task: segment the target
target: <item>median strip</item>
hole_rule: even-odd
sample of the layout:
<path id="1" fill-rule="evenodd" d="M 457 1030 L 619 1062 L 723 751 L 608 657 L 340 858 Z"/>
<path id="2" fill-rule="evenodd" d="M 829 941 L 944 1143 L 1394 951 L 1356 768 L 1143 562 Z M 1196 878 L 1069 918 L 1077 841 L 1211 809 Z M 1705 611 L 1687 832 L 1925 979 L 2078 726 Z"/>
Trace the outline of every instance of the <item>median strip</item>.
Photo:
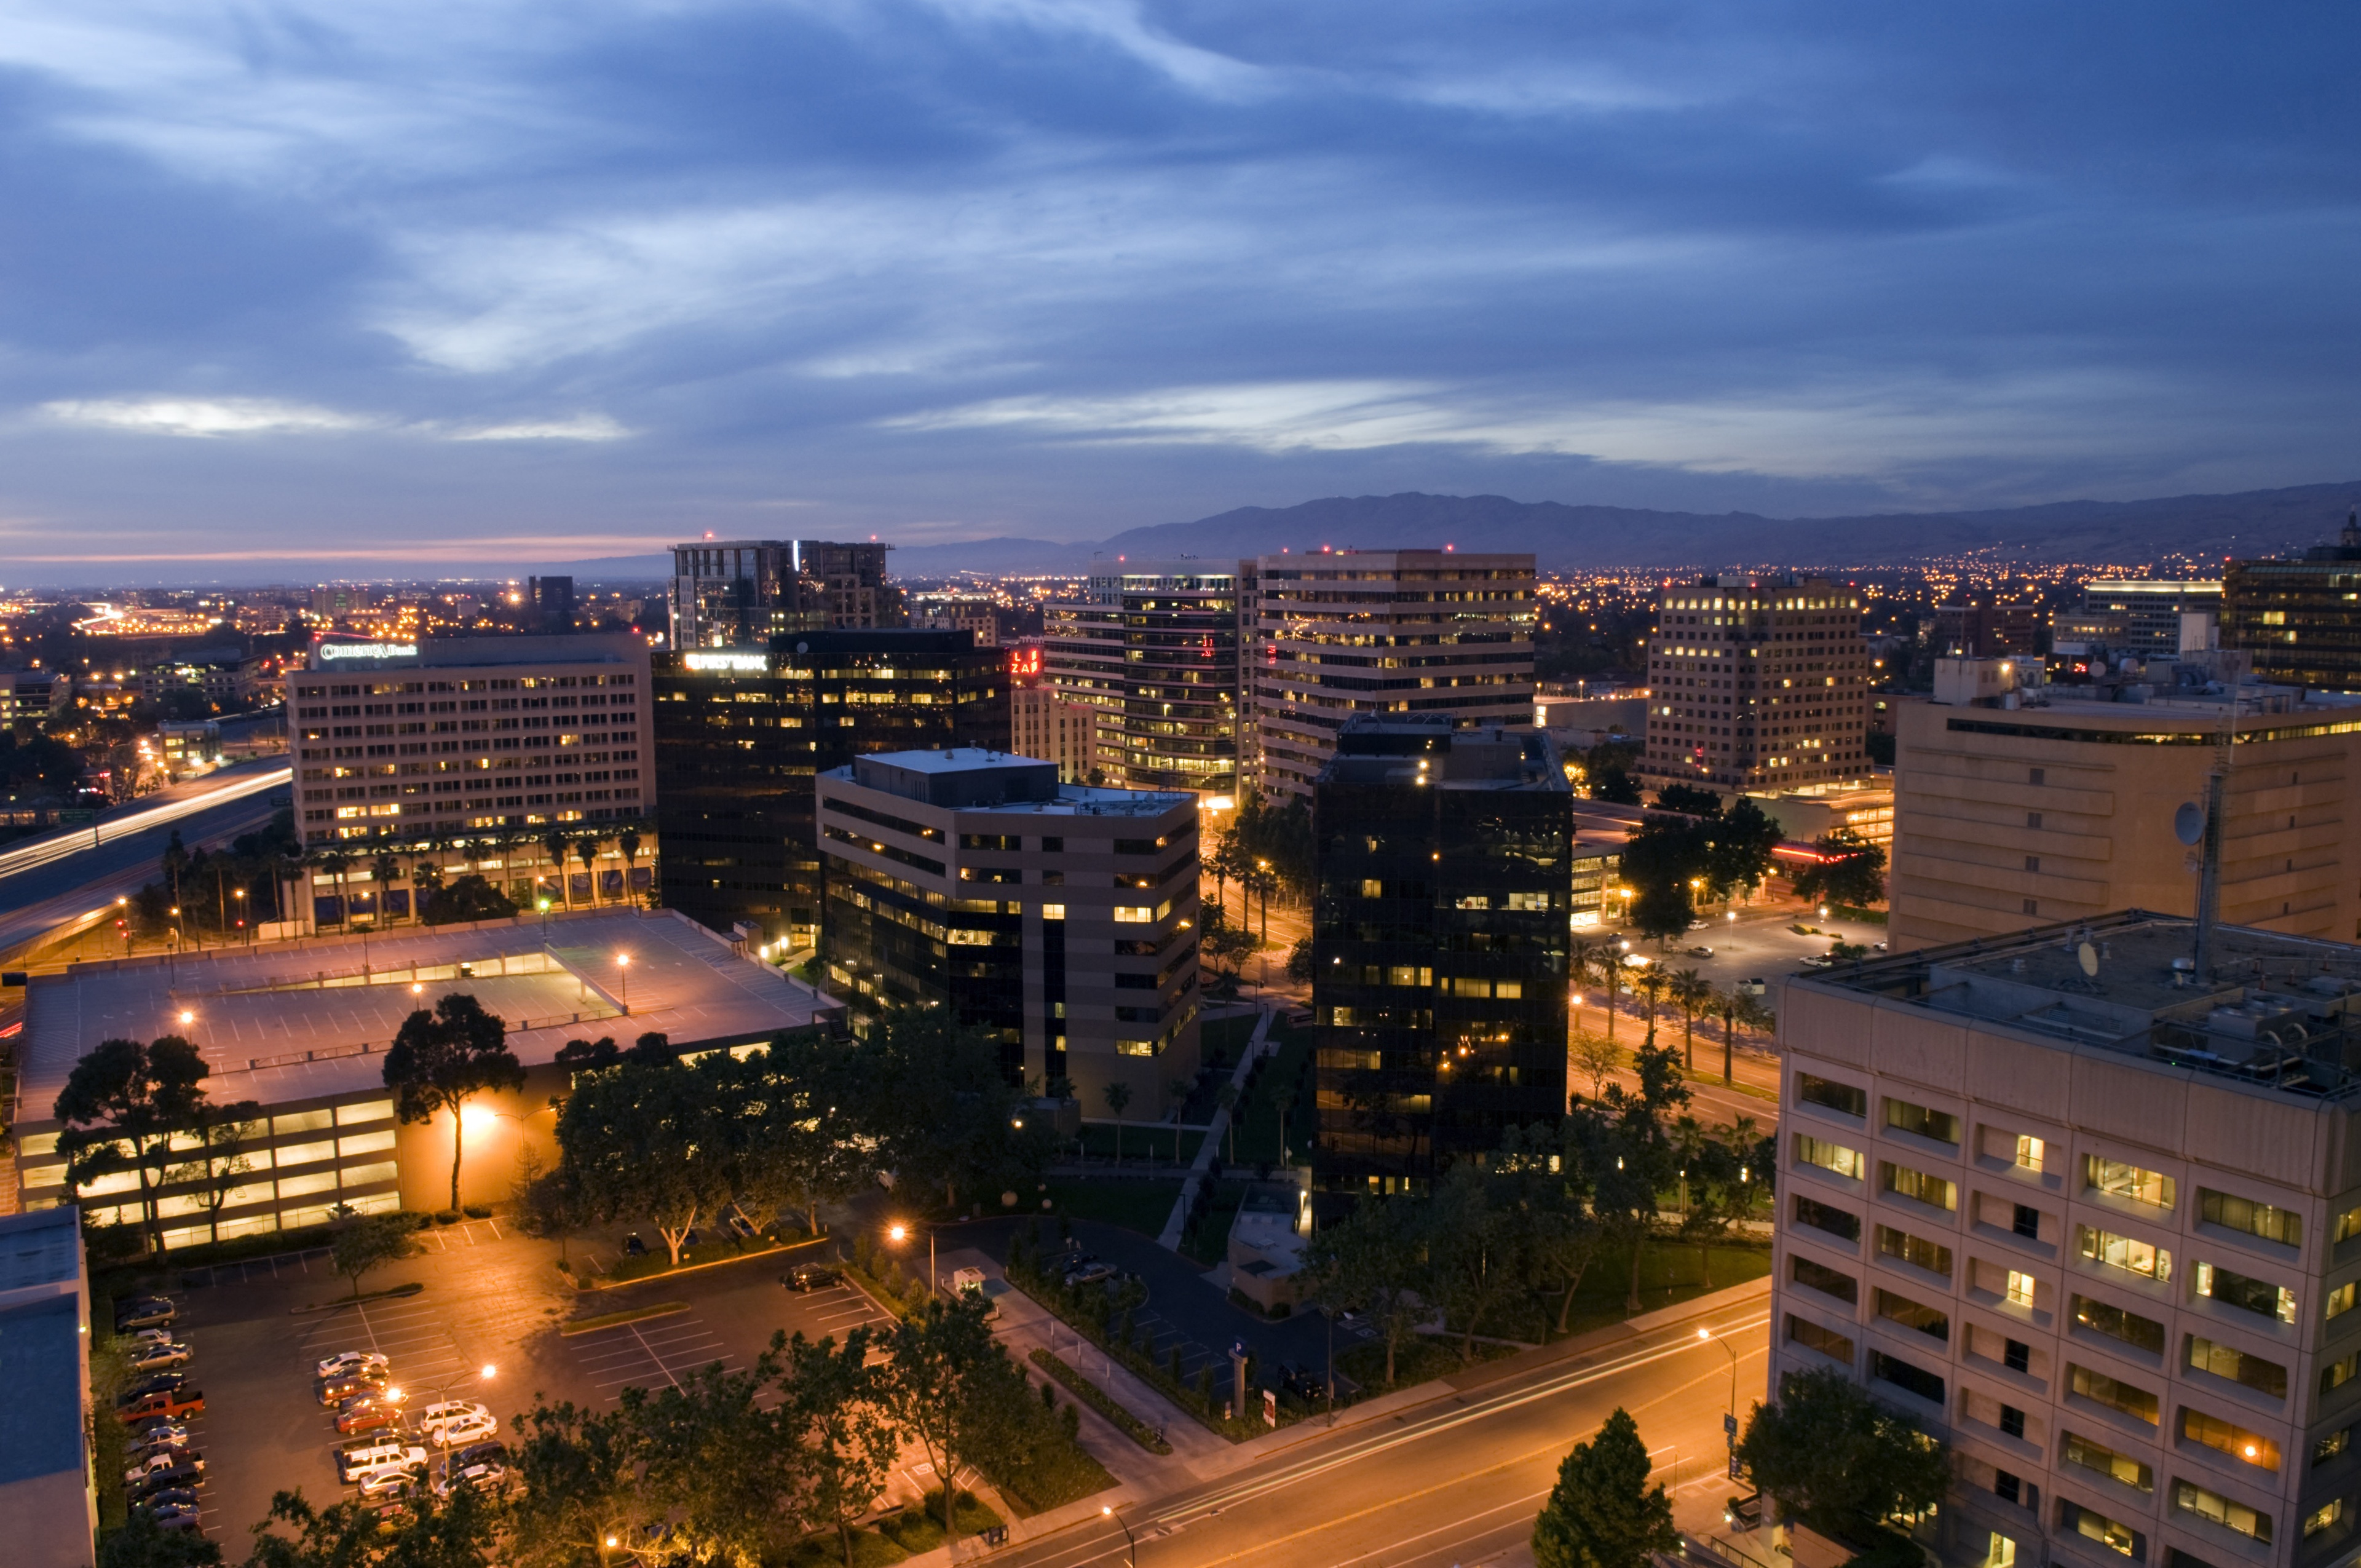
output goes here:
<path id="1" fill-rule="evenodd" d="M 1064 1360 L 1047 1349 L 1036 1348 L 1029 1353 L 1029 1359 L 1143 1448 L 1160 1455 L 1170 1455 L 1174 1451 L 1168 1441 Z"/>
<path id="2" fill-rule="evenodd" d="M 667 1301 L 568 1321 L 558 1325 L 561 1335 L 567 1336 L 687 1311 L 690 1304 L 685 1301 Z"/>

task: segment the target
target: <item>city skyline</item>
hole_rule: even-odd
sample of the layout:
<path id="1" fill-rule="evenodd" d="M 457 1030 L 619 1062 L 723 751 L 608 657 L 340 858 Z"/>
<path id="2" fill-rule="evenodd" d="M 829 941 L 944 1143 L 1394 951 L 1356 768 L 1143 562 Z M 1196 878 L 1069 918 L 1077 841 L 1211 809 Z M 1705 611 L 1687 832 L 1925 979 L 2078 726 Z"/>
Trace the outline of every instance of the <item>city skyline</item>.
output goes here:
<path id="1" fill-rule="evenodd" d="M 156 566 L 212 577 L 265 559 L 565 561 L 648 552 L 695 535 L 1080 539 L 1251 505 L 1412 489 L 1709 511 L 1875 512 L 2334 482 L 2351 373 L 2334 357 L 2353 246 L 2334 112 L 2349 20 L 2262 37 L 2118 13 L 1927 19 L 1872 32 L 1837 14 L 1529 17 L 1503 10 L 1363 12 L 1355 27 L 1158 5 L 1049 4 L 611 15 L 275 13 L 265 18 L 37 8 L 10 31 L 0 95 L 27 157 L 2 179 L 36 246 L 16 253 L 0 319 L 0 561 Z"/>

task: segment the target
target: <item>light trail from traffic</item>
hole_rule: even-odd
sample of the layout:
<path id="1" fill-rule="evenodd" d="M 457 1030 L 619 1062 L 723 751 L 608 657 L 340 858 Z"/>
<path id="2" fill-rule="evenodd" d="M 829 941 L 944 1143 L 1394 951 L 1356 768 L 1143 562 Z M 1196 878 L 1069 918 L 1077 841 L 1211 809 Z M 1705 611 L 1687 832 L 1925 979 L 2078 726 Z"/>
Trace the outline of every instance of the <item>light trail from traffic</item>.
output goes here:
<path id="1" fill-rule="evenodd" d="M 220 787 L 161 804 L 126 817 L 43 839 L 0 853 L 0 879 L 41 868 L 126 836 L 146 831 L 269 789 L 288 787 L 291 779 L 291 768 L 284 766 L 226 783 Z"/>

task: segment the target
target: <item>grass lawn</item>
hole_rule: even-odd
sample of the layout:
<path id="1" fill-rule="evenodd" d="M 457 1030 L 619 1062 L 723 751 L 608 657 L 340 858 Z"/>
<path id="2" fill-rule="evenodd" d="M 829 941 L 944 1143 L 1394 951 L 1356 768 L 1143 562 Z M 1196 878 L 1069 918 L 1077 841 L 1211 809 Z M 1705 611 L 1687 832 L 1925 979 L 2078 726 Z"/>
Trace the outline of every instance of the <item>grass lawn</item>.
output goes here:
<path id="1" fill-rule="evenodd" d="M 1185 1234 L 1181 1250 L 1183 1255 L 1210 1266 L 1225 1259 L 1227 1237 L 1247 1184 L 1231 1180 L 1216 1181 L 1196 1231 Z"/>
<path id="2" fill-rule="evenodd" d="M 1175 1133 L 1171 1125 L 1142 1122 L 1128 1124 L 1120 1129 L 1120 1150 L 1125 1165 L 1171 1167 L 1174 1158 Z M 1086 1125 L 1082 1132 L 1081 1147 L 1091 1158 L 1105 1160 L 1114 1158 L 1117 1152 L 1117 1129 L 1112 1125 Z M 1184 1169 L 1195 1156 L 1203 1137 L 1202 1133 L 1183 1130 L 1179 1134 L 1180 1163 Z"/>
<path id="3" fill-rule="evenodd" d="M 1104 1180 L 1071 1179 L 1050 1179 L 1048 1186 L 1054 1214 L 1115 1224 L 1151 1236 L 1160 1234 L 1180 1191 L 1180 1182 L 1112 1177 Z"/>
<path id="4" fill-rule="evenodd" d="M 1250 1038 L 1257 1019 L 1252 1014 L 1206 1022 L 1201 1025 L 1201 1053 L 1203 1060 L 1211 1064 L 1218 1056 L 1235 1067 L 1246 1041 Z"/>
<path id="5" fill-rule="evenodd" d="M 1386 1351 L 1382 1341 L 1362 1343 L 1337 1353 L 1337 1370 L 1359 1387 L 1367 1398 L 1460 1371 L 1469 1364 L 1462 1360 L 1458 1341 L 1412 1334 L 1396 1351 L 1396 1378 L 1390 1386 L 1384 1381 Z M 1513 1353 L 1506 1347 L 1478 1343 L 1475 1348 L 1475 1360 L 1477 1364 Z"/>

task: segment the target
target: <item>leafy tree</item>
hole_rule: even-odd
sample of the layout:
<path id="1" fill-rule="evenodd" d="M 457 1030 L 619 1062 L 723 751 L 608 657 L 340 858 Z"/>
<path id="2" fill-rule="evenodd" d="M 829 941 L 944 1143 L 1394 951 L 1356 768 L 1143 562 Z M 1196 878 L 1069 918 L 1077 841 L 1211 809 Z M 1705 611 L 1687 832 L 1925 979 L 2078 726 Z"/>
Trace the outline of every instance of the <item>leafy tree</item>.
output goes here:
<path id="1" fill-rule="evenodd" d="M 556 1131 L 564 1171 L 595 1212 L 610 1216 L 641 1215 L 657 1229 L 675 1267 L 687 1234 L 702 1219 L 708 1222 L 732 1197 L 724 1090 L 734 1073 L 728 1053 L 718 1053 L 697 1063 L 626 1061 L 580 1079 L 560 1112 Z"/>
<path id="2" fill-rule="evenodd" d="M 1736 1453 L 1763 1494 L 1772 1498 L 1783 1519 L 1802 1520 L 1823 1533 L 1861 1545 L 1872 1538 L 1880 1521 L 1894 1515 L 1922 1512 L 1940 1500 L 1950 1478 L 1947 1445 L 1924 1431 L 1914 1420 L 1880 1403 L 1839 1369 L 1823 1368 L 1791 1374 L 1782 1381 L 1777 1404 L 1756 1407 Z"/>
<path id="3" fill-rule="evenodd" d="M 1676 783 L 1659 788 L 1654 805 L 1658 809 L 1702 817 L 1718 818 L 1722 815 L 1723 806 L 1720 796 L 1712 791 L 1683 784 Z"/>
<path id="4" fill-rule="evenodd" d="M 1537 1125 L 1530 1129 L 1508 1128 L 1493 1168 L 1508 1190 L 1503 1201 L 1518 1223 L 1520 1249 L 1526 1277 L 1540 1295 L 1555 1297 L 1555 1332 L 1567 1332 L 1572 1302 L 1598 1249 L 1603 1231 L 1589 1204 L 1589 1179 L 1582 1148 L 1557 1130 Z"/>
<path id="5" fill-rule="evenodd" d="M 777 1415 L 785 1444 L 802 1455 L 808 1484 L 799 1501 L 805 1523 L 836 1532 L 847 1568 L 853 1565 L 852 1523 L 869 1511 L 884 1491 L 900 1449 L 900 1435 L 887 1413 L 886 1371 L 870 1366 L 871 1330 L 863 1327 L 851 1330 L 840 1350 L 831 1336 L 813 1344 L 799 1334 L 786 1343 L 779 1387 L 783 1398 Z"/>
<path id="6" fill-rule="evenodd" d="M 982 1458 L 981 1442 L 994 1424 L 990 1417 L 995 1396 L 1005 1398 L 1007 1379 L 1023 1380 L 985 1323 L 986 1305 L 972 1299 L 950 1301 L 929 1296 L 918 1310 L 895 1325 L 888 1343 L 890 1357 L 885 1374 L 886 1404 L 907 1437 L 918 1443 L 943 1486 L 943 1522 L 947 1541 L 956 1540 L 954 1507 L 959 1472 Z"/>
<path id="7" fill-rule="evenodd" d="M 1636 806 L 1642 805 L 1642 789 L 1627 771 L 1620 767 L 1610 767 L 1590 773 L 1588 787 L 1588 797 L 1606 804 Z"/>
<path id="8" fill-rule="evenodd" d="M 479 873 L 472 872 L 462 875 L 439 891 L 427 906 L 426 923 L 432 926 L 511 917 L 519 912 L 513 901 Z"/>
<path id="9" fill-rule="evenodd" d="M 414 1255 L 420 1250 L 414 1235 L 415 1225 L 409 1217 L 397 1212 L 361 1215 L 337 1233 L 330 1245 L 331 1262 L 336 1272 L 353 1280 L 353 1296 L 357 1299 L 361 1277 L 383 1264 Z"/>
<path id="10" fill-rule="evenodd" d="M 200 1100 L 182 1140 L 195 1142 L 197 1157 L 172 1172 L 172 1179 L 193 1185 L 207 1212 L 212 1240 L 218 1241 L 219 1214 L 242 1178 L 254 1168 L 252 1158 L 246 1153 L 247 1141 L 256 1135 L 261 1125 L 261 1106 L 252 1100 L 219 1106 Z"/>
<path id="11" fill-rule="evenodd" d="M 1580 1030 L 1571 1034 L 1569 1045 L 1569 1063 L 1592 1081 L 1594 1099 L 1601 1092 L 1606 1080 L 1620 1062 L 1621 1052 L 1610 1038 L 1587 1030 Z"/>
<path id="12" fill-rule="evenodd" d="M 1313 978 L 1314 959 L 1314 940 L 1308 935 L 1298 939 L 1291 948 L 1286 961 L 1285 973 L 1289 979 L 1301 984 L 1309 984 Z"/>
<path id="13" fill-rule="evenodd" d="M 567 1041 L 554 1058 L 555 1065 L 571 1072 L 591 1071 L 613 1066 L 620 1059 L 621 1052 L 611 1036 L 602 1036 L 596 1040 L 577 1039 Z"/>
<path id="14" fill-rule="evenodd" d="M 1049 1134 L 1040 1119 L 1018 1115 L 1018 1091 L 1002 1065 L 999 1042 L 983 1030 L 960 1027 L 944 1008 L 906 1007 L 891 1010 L 883 1019 L 855 1072 L 862 1090 L 855 1123 L 869 1127 L 882 1143 L 880 1160 L 919 1191 L 940 1190 L 944 1206 L 956 1209 L 960 1192 L 1028 1187 L 1048 1159 Z"/>
<path id="15" fill-rule="evenodd" d="M 863 1058 L 859 1047 L 814 1028 L 781 1034 L 760 1059 L 777 1086 L 775 1098 L 766 1100 L 767 1126 L 786 1189 L 804 1212 L 807 1232 L 819 1234 L 819 1205 L 846 1201 L 873 1183 L 877 1168 L 861 1141 L 839 1134 L 862 1104 Z"/>
<path id="16" fill-rule="evenodd" d="M 651 1541 L 666 1543 L 660 1533 L 668 1511 L 668 1501 L 642 1483 L 642 1442 L 635 1406 L 595 1412 L 566 1402 L 552 1408 L 538 1401 L 534 1408 L 517 1420 L 516 1469 L 522 1486 L 510 1510 L 510 1549 L 514 1568 L 578 1568 L 586 1563 L 609 1563 L 627 1560 L 616 1552 Z"/>
<path id="17" fill-rule="evenodd" d="M 1244 959 L 1258 950 L 1262 944 L 1244 922 L 1233 926 L 1225 917 L 1207 920 L 1200 935 L 1199 948 L 1201 958 L 1213 965 L 1216 974 L 1234 982 Z"/>
<path id="18" fill-rule="evenodd" d="M 1670 938 L 1686 933 L 1696 918 L 1688 887 L 1682 883 L 1660 881 L 1640 883 L 1629 912 L 1631 925 L 1643 938 L 1656 941 L 1661 949 Z"/>
<path id="19" fill-rule="evenodd" d="M 148 1044 L 119 1038 L 106 1040 L 78 1061 L 53 1106 L 53 1115 L 64 1127 L 56 1146 L 67 1161 L 69 1185 L 78 1189 L 104 1176 L 137 1172 L 143 1223 L 150 1249 L 162 1250 L 158 1190 L 180 1158 L 170 1147 L 171 1134 L 189 1128 L 202 1113 L 206 1100 L 202 1084 L 210 1069 L 195 1047 L 182 1037 L 166 1035 Z"/>
<path id="20" fill-rule="evenodd" d="M 1396 1382 L 1398 1354 L 1425 1315 L 1415 1290 L 1423 1262 L 1423 1240 L 1413 1203 L 1364 1201 L 1341 1222 L 1316 1232 L 1307 1248 L 1303 1277 L 1324 1310 L 1333 1314 L 1350 1309 L 1363 1311 L 1386 1345 L 1386 1386 Z"/>
<path id="21" fill-rule="evenodd" d="M 1434 1302 L 1444 1309 L 1446 1321 L 1456 1321 L 1462 1332 L 1462 1364 L 1473 1363 L 1476 1339 L 1484 1323 L 1521 1289 L 1525 1276 L 1521 1216 L 1495 1194 L 1496 1178 L 1472 1160 L 1460 1160 L 1450 1166 L 1421 1214 L 1427 1259 L 1422 1279 Z"/>
<path id="22" fill-rule="evenodd" d="M 164 1530 L 145 1511 L 131 1508 L 125 1526 L 104 1536 L 97 1559 L 97 1568 L 208 1568 L 223 1562 L 218 1545 L 192 1530 Z"/>
<path id="23" fill-rule="evenodd" d="M 1882 903 L 1885 897 L 1884 874 L 1887 860 L 1883 847 L 1861 839 L 1850 829 L 1838 828 L 1814 841 L 1820 859 L 1799 872 L 1794 880 L 1795 894 L 1803 900 L 1862 908 Z"/>
<path id="24" fill-rule="evenodd" d="M 1670 1049 L 1644 1047 L 1634 1055 L 1637 1091 L 1609 1083 L 1598 1103 L 1576 1106 L 1565 1120 L 1566 1137 L 1591 1178 L 1591 1210 L 1609 1234 L 1630 1248 L 1630 1283 L 1625 1310 L 1635 1313 L 1642 1309 L 1639 1284 L 1644 1245 L 1657 1220 L 1659 1192 L 1672 1181 L 1675 1168 L 1665 1117 L 1689 1101 Z"/>
<path id="25" fill-rule="evenodd" d="M 778 1442 L 778 1428 L 756 1401 L 776 1375 L 776 1358 L 766 1351 L 747 1369 L 732 1373 L 715 1361 L 685 1378 L 650 1391 L 627 1386 L 619 1401 L 638 1431 L 643 1486 L 665 1506 L 673 1529 L 670 1545 L 699 1563 L 758 1564 L 793 1541 L 792 1499 L 799 1486 L 796 1453 Z"/>
<path id="26" fill-rule="evenodd" d="M 360 1568 L 374 1563 L 388 1568 L 489 1568 L 499 1539 L 497 1507 L 472 1488 L 457 1487 L 447 1498 L 412 1509 L 390 1531 L 372 1506 L 346 1500 L 316 1510 L 299 1490 L 275 1493 L 267 1520 L 254 1527 L 255 1544 L 246 1568 Z M 291 1527 L 292 1538 L 271 1531 L 274 1523 Z"/>
<path id="27" fill-rule="evenodd" d="M 1751 893 L 1762 885 L 1772 867 L 1775 850 L 1784 838 L 1782 828 L 1751 799 L 1741 795 L 1712 828 L 1705 876 L 1718 895 L 1725 898 L 1740 888 Z"/>
<path id="28" fill-rule="evenodd" d="M 416 1010 L 404 1021 L 387 1054 L 382 1072 L 384 1082 L 394 1091 L 396 1115 L 404 1124 L 427 1122 L 439 1113 L 449 1112 L 454 1121 L 450 1208 L 460 1206 L 460 1175 L 464 1144 L 463 1112 L 467 1102 L 477 1094 L 497 1090 L 521 1091 L 526 1079 L 522 1066 L 505 1045 L 506 1021 L 486 1010 L 471 992 L 452 992 L 440 999 L 433 1011 Z"/>
<path id="29" fill-rule="evenodd" d="M 1673 1524 L 1670 1500 L 1662 1486 L 1648 1486 L 1651 1464 L 1634 1420 L 1620 1407 L 1609 1415 L 1592 1442 L 1576 1445 L 1562 1463 L 1557 1481 L 1537 1520 L 1532 1541 L 1537 1568 L 1648 1568 L 1656 1553 L 1675 1552 L 1680 1539 Z"/>

